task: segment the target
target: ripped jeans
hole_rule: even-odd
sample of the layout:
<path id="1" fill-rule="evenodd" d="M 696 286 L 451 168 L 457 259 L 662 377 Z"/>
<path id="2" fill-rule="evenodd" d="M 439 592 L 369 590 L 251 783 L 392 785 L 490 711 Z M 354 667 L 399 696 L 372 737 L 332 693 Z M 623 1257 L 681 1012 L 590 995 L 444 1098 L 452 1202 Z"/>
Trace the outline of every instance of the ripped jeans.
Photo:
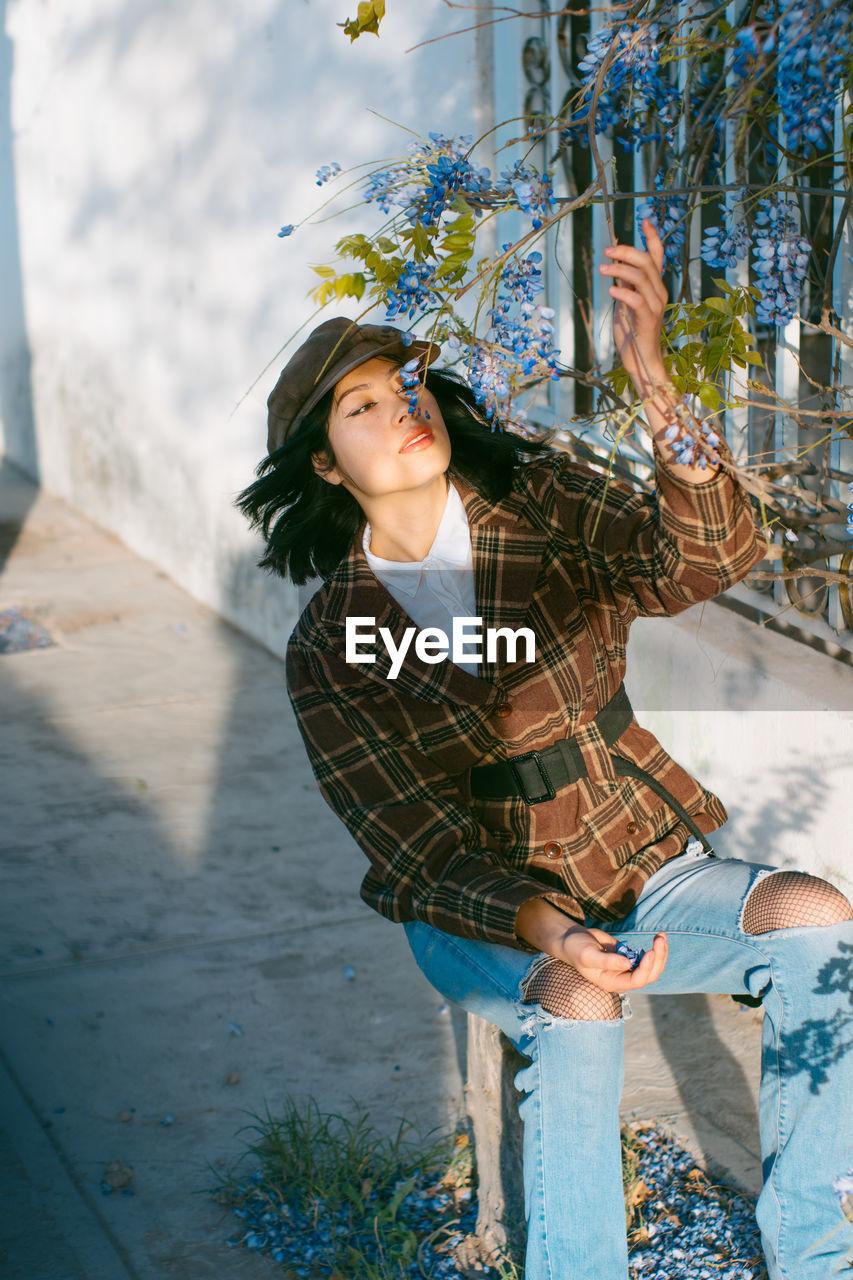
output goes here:
<path id="1" fill-rule="evenodd" d="M 666 931 L 670 953 L 662 976 L 642 991 L 650 995 L 695 992 L 759 995 L 764 1006 L 759 1122 L 764 1185 L 755 1210 L 770 1280 L 825 1280 L 837 1276 L 852 1277 L 853 1225 L 844 1219 L 831 1179 L 853 1168 L 853 922 L 745 933 L 744 912 L 750 892 L 777 869 L 690 851 L 670 861 L 649 879 L 631 914 L 615 925 L 596 925 L 635 948 L 651 946 L 655 932 Z M 620 1152 L 619 1105 L 623 1082 L 623 1019 L 585 1020 L 556 1017 L 522 1000 L 526 982 L 543 959 L 521 950 L 452 936 L 418 921 L 403 925 L 419 968 L 446 998 L 497 1025 L 531 1062 L 516 1075 L 523 1130 L 523 1164 L 527 1238 L 525 1280 L 626 1280 L 628 1268 Z"/>

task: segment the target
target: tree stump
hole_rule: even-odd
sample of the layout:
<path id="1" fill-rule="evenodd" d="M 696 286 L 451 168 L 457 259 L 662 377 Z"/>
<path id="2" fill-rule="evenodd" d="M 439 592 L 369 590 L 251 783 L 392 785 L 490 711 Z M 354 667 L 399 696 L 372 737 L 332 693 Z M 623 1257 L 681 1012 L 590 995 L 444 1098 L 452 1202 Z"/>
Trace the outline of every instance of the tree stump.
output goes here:
<path id="1" fill-rule="evenodd" d="M 524 1259 L 525 1225 L 522 1167 L 522 1126 L 517 1107 L 519 1095 L 513 1085 L 514 1076 L 527 1062 L 502 1032 L 489 1022 L 469 1013 L 467 1021 L 467 1108 L 471 1123 L 478 1179 L 478 1214 L 475 1237 L 469 1237 L 457 1250 L 456 1261 L 466 1275 L 475 1276 L 486 1266 L 508 1256 L 519 1263 Z"/>

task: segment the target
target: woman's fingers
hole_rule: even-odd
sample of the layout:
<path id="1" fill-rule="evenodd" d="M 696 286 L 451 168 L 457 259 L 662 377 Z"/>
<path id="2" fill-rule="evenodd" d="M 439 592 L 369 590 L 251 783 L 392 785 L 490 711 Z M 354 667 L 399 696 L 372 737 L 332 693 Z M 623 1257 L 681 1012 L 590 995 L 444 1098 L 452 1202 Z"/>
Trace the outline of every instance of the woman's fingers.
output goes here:
<path id="1" fill-rule="evenodd" d="M 613 264 L 609 264 L 600 267 L 600 274 L 617 278 L 613 282 L 616 287 L 633 287 L 635 292 L 639 293 L 648 298 L 656 313 L 662 316 L 666 306 L 668 296 L 661 286 L 659 281 L 650 280 L 646 272 L 639 268 Z"/>
<path id="2" fill-rule="evenodd" d="M 640 980 L 637 985 L 645 985 L 656 981 L 663 971 L 665 966 L 668 954 L 668 944 L 665 934 L 658 934 L 655 938 L 653 947 L 647 950 L 634 973 L 634 978 Z"/>
<path id="3" fill-rule="evenodd" d="M 613 975 L 621 975 L 630 972 L 630 963 L 627 958 L 612 949 L 604 950 L 591 945 L 579 956 L 579 963 L 590 970 L 595 970 Z"/>
<path id="4" fill-rule="evenodd" d="M 636 969 L 631 973 L 631 983 L 629 989 L 637 989 L 655 982 L 660 976 L 664 969 L 668 953 L 668 947 L 665 935 L 659 933 L 655 938 L 653 947 L 647 950 Z"/>
<path id="5" fill-rule="evenodd" d="M 604 252 L 609 260 L 609 265 L 619 265 L 622 269 L 618 274 L 623 275 L 628 268 L 640 270 L 654 289 L 656 295 L 664 302 L 669 298 L 662 279 L 663 253 L 663 244 L 654 232 L 657 241 L 656 252 L 652 251 L 652 242 L 649 240 L 649 250 L 645 251 L 629 245 L 618 244 L 605 247 Z"/>
<path id="6" fill-rule="evenodd" d="M 662 273 L 665 255 L 663 243 L 656 226 L 650 218 L 644 218 L 641 224 L 641 228 L 646 240 L 648 251 L 657 269 L 658 273 Z"/>
<path id="7" fill-rule="evenodd" d="M 662 318 L 666 307 L 668 296 L 660 280 L 651 278 L 644 269 L 614 263 L 601 266 L 599 270 L 602 275 L 616 277 L 610 290 L 612 294 L 613 287 L 629 289 L 648 300 L 651 310 Z"/>
<path id="8" fill-rule="evenodd" d="M 616 941 L 612 934 L 593 926 L 586 929 L 586 932 L 604 947 L 611 949 Z"/>
<path id="9" fill-rule="evenodd" d="M 627 305 L 635 312 L 647 311 L 650 315 L 655 316 L 659 313 L 652 306 L 644 294 L 636 290 L 618 286 L 610 286 L 609 292 L 614 299 Z"/>
<path id="10" fill-rule="evenodd" d="M 615 993 L 625 993 L 653 983 L 663 971 L 667 960 L 668 946 L 666 935 L 662 933 L 656 935 L 652 947 L 648 949 L 636 968 L 632 970 L 628 958 L 615 951 L 616 938 L 602 930 L 591 928 L 586 931 L 590 936 L 590 941 L 579 954 L 574 966 L 587 979 L 604 990 Z"/>
<path id="11" fill-rule="evenodd" d="M 629 245 L 618 244 L 605 247 L 604 252 L 613 259 L 630 262 L 639 266 L 649 263 L 658 279 L 662 274 L 665 254 L 662 241 L 653 223 L 648 219 L 643 219 L 642 229 L 646 239 L 647 249 L 643 250 Z"/>
<path id="12" fill-rule="evenodd" d="M 659 933 L 655 937 L 652 947 L 647 950 L 634 970 L 628 969 L 627 973 L 608 975 L 618 987 L 609 987 L 608 989 L 617 989 L 621 992 L 639 989 L 656 981 L 665 968 L 668 954 L 668 942 L 665 934 Z"/>

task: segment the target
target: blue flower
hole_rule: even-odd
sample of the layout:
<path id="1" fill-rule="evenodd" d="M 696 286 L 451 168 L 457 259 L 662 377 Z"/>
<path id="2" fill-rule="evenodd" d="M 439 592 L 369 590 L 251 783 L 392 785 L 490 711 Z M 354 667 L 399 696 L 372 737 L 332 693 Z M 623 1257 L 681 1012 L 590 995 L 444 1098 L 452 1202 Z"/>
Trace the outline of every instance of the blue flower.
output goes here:
<path id="1" fill-rule="evenodd" d="M 806 155 L 831 147 L 835 101 L 843 91 L 846 69 L 853 51 L 852 15 L 850 4 L 843 0 L 791 0 L 782 7 L 778 30 L 777 92 L 789 148 Z"/>
<path id="2" fill-rule="evenodd" d="M 748 225 L 744 222 L 733 224 L 730 212 L 721 211 L 725 225 L 707 228 L 699 254 L 708 266 L 718 269 L 732 268 L 748 255 L 751 242 L 751 236 Z"/>
<path id="3" fill-rule="evenodd" d="M 466 135 L 451 139 L 437 133 L 431 133 L 428 144 L 412 148 L 411 158 L 387 170 L 374 172 L 369 178 L 362 192 L 366 202 L 376 202 L 384 213 L 388 213 L 393 206 L 403 209 L 410 222 L 428 226 L 436 225 L 445 211 L 450 207 L 457 192 L 462 193 L 479 213 L 493 195 L 489 168 L 475 168 L 468 159 L 473 139 Z"/>
<path id="4" fill-rule="evenodd" d="M 645 246 L 645 239 L 642 235 L 641 224 L 644 219 L 650 219 L 658 231 L 664 244 L 665 261 L 673 267 L 679 263 L 686 238 L 687 206 L 684 197 L 668 195 L 663 188 L 663 174 L 659 170 L 655 178 L 655 185 L 663 194 L 645 200 L 638 205 L 636 211 L 636 222 Z"/>
<path id="5" fill-rule="evenodd" d="M 659 23 L 630 23 L 620 20 L 591 38 L 578 68 L 584 89 L 580 107 L 561 134 L 562 141 L 588 143 L 587 120 L 602 66 L 612 54 L 597 101 L 594 126 L 596 134 L 609 132 L 621 125 L 628 129 L 629 141 L 624 146 L 638 149 L 647 143 L 673 139 L 682 108 L 680 94 L 668 81 L 660 65 L 660 55 L 664 44 Z"/>
<path id="6" fill-rule="evenodd" d="M 761 54 L 771 55 L 775 47 L 775 36 L 772 29 L 760 44 L 755 26 L 749 25 L 736 32 L 734 44 L 731 48 L 731 69 L 734 76 L 740 80 L 755 73 L 755 65 Z"/>
<path id="7" fill-rule="evenodd" d="M 508 196 L 522 212 L 532 216 L 534 229 L 538 229 L 543 219 L 549 217 L 556 205 L 553 189 L 553 179 L 548 172 L 539 173 L 533 168 L 520 162 L 511 170 L 504 170 L 495 186 L 495 194 Z"/>
<path id="8" fill-rule="evenodd" d="M 277 233 L 278 237 L 288 237 L 294 232 L 295 228 L 294 224 L 287 224 L 289 225 L 282 226 L 279 232 Z"/>
<path id="9" fill-rule="evenodd" d="M 401 271 L 394 286 L 388 290 L 386 300 L 388 321 L 404 315 L 414 319 L 418 311 L 427 309 L 436 300 L 432 288 L 434 281 L 434 268 L 423 262 L 408 261 Z"/>
<path id="10" fill-rule="evenodd" d="M 756 306 L 756 320 L 773 325 L 786 325 L 797 313 L 802 285 L 807 274 L 811 247 L 807 239 L 798 233 L 797 207 L 790 203 L 765 198 L 760 201 L 755 220 L 756 228 L 753 238 L 753 267 L 762 296 Z"/>
<path id="11" fill-rule="evenodd" d="M 334 162 L 331 164 L 320 167 L 316 172 L 316 185 L 320 186 L 337 176 L 341 171 L 340 163 Z"/>
<path id="12" fill-rule="evenodd" d="M 409 392 L 409 412 L 414 415 L 417 410 L 418 397 L 421 383 L 420 356 L 416 356 L 400 367 L 399 373 L 403 388 Z M 427 419 L 430 414 L 426 414 Z"/>
<path id="13" fill-rule="evenodd" d="M 714 462 L 718 460 L 716 450 L 720 443 L 720 438 L 708 423 L 703 422 L 694 416 L 691 421 L 689 432 L 678 418 L 663 432 L 673 451 L 676 462 L 706 470 L 709 461 Z M 703 442 L 709 453 L 702 449 L 694 435 Z"/>
<path id="14" fill-rule="evenodd" d="M 488 312 L 491 326 L 484 339 L 472 341 L 463 351 L 467 360 L 467 375 L 477 403 L 482 405 L 488 418 L 512 416 L 512 396 L 524 386 L 536 381 L 546 374 L 552 379 L 558 378 L 557 359 L 559 352 L 552 343 L 554 310 L 535 301 L 544 288 L 541 268 L 542 254 L 535 250 L 522 258 L 514 255 L 507 260 L 499 275 L 495 305 Z M 512 246 L 503 245 L 504 253 Z"/>

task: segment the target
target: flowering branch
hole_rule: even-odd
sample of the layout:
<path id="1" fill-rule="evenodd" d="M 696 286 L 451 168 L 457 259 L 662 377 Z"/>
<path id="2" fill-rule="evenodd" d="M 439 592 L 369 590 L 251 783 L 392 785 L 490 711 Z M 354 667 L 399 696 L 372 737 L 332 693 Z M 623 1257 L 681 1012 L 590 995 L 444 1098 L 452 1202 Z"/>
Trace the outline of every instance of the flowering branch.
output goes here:
<path id="1" fill-rule="evenodd" d="M 616 201 L 633 200 L 637 226 L 649 217 L 662 239 L 672 302 L 665 313 L 666 376 L 686 400 L 671 438 L 687 458 L 710 458 L 719 417 L 705 422 L 696 409 L 715 415 L 745 409 L 783 415 L 797 429 L 798 447 L 779 459 L 769 441 L 746 461 L 724 464 L 753 495 L 769 538 L 768 559 L 780 561 L 771 576 L 792 582 L 800 575 L 846 584 L 850 575 L 826 568 L 827 557 L 849 552 L 853 511 L 845 518 L 841 487 L 853 481 L 853 472 L 829 464 L 830 445 L 853 438 L 853 418 L 845 412 L 838 360 L 822 384 L 810 365 L 800 371 L 812 387 L 811 403 L 787 402 L 772 389 L 779 331 L 794 319 L 848 351 L 853 341 L 832 306 L 832 278 L 850 213 L 852 109 L 846 106 L 841 131 L 835 128 L 836 104 L 849 85 L 853 51 L 853 14 L 848 0 L 765 0 L 748 8 L 748 23 L 729 26 L 724 5 L 677 20 L 678 9 L 660 0 L 634 0 L 592 37 L 577 64 L 577 87 L 551 119 L 538 118 L 516 142 L 526 145 L 523 160 L 506 160 L 497 178 L 475 159 L 480 142 L 433 133 L 356 183 L 362 201 L 387 215 L 378 233 L 346 235 L 337 242 L 338 263 L 315 267 L 320 281 L 312 294 L 319 306 L 352 298 L 368 311 L 382 305 L 388 320 L 428 329 L 468 378 L 486 417 L 525 434 L 537 434 L 535 397 L 568 377 L 595 393 L 595 407 L 552 430 L 561 447 L 605 464 L 581 437 L 591 428 L 620 443 L 642 412 L 624 367 L 605 368 L 595 354 L 594 334 L 603 317 L 593 314 L 590 282 L 575 279 L 589 328 L 591 359 L 584 369 L 555 346 L 555 309 L 546 302 L 543 252 L 565 217 L 599 204 L 614 242 Z M 617 165 L 605 163 L 597 140 L 603 135 L 641 160 L 648 179 L 634 190 L 618 189 Z M 490 254 L 481 254 L 482 229 L 508 213 L 522 218 L 522 231 Z M 343 26 L 350 39 L 379 29 L 386 5 L 372 0 Z M 694 216 L 703 223 L 699 262 L 692 262 L 689 229 Z M 586 174 L 570 196 L 559 191 L 561 170 Z M 316 176 L 322 186 L 337 180 L 337 165 L 323 165 Z M 488 22 L 535 16 L 508 7 Z M 721 273 L 738 268 L 751 282 L 731 285 Z M 536 166 L 529 155 L 548 147 L 550 162 Z M 640 357 L 652 395 L 659 383 Z M 579 16 L 591 10 L 563 9 L 551 17 Z M 698 266 L 704 297 L 691 295 Z M 836 186 L 839 171 L 848 177 L 844 191 Z"/>

